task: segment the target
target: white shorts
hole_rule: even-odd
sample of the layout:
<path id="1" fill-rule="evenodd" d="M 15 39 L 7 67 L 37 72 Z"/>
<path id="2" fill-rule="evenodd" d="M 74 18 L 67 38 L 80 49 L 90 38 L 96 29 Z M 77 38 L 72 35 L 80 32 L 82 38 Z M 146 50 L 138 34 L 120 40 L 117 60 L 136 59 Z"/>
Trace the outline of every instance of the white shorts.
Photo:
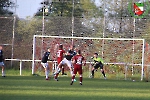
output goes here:
<path id="1" fill-rule="evenodd" d="M 48 67 L 48 63 L 42 63 L 41 61 L 42 66 L 45 68 L 47 68 Z"/>
<path id="2" fill-rule="evenodd" d="M 66 65 L 70 68 L 73 68 L 72 62 L 68 60 L 65 58 L 61 61 L 61 64 L 68 64 Z"/>
<path id="3" fill-rule="evenodd" d="M 0 66 L 5 66 L 4 62 L 0 62 Z"/>

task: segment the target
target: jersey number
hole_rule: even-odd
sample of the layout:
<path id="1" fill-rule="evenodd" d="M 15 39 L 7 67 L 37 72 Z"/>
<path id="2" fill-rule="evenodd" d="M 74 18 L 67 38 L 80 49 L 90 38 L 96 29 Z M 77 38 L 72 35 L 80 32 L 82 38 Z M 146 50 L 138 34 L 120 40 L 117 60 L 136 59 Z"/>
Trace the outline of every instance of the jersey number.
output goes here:
<path id="1" fill-rule="evenodd" d="M 79 57 L 77 60 L 77 64 L 82 64 L 82 57 Z"/>

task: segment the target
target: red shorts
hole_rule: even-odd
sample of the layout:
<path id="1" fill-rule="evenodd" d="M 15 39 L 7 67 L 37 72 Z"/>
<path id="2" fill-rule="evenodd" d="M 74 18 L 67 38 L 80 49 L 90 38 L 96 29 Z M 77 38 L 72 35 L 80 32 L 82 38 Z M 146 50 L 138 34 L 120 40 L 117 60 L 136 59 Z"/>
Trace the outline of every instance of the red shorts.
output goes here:
<path id="1" fill-rule="evenodd" d="M 74 74 L 77 74 L 78 71 L 78 74 L 82 74 L 82 65 L 80 65 L 74 64 Z"/>

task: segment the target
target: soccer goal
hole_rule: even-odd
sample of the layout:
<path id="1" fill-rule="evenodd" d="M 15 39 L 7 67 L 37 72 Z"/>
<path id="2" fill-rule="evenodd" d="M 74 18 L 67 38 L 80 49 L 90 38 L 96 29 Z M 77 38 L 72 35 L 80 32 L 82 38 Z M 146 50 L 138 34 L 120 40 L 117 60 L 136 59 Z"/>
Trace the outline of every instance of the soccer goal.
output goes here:
<path id="1" fill-rule="evenodd" d="M 85 37 L 74 37 L 56 36 L 50 36 L 34 35 L 33 38 L 33 44 L 32 73 L 33 74 L 40 69 L 42 69 L 40 63 L 41 58 L 43 54 L 49 46 L 51 49 L 50 59 L 53 60 L 49 62 L 52 63 L 49 65 L 56 65 L 53 63 L 56 63 L 56 53 L 58 49 L 58 45 L 61 44 L 63 44 L 65 50 L 68 50 L 70 45 L 72 45 L 72 42 L 75 46 L 76 50 L 80 49 L 82 50 L 82 54 L 86 59 L 87 64 L 84 69 L 85 70 L 84 72 L 89 71 L 89 65 L 92 61 L 91 57 L 93 56 L 93 53 L 97 52 L 102 59 L 103 57 L 104 63 L 104 67 L 106 71 L 106 75 L 111 78 L 116 78 L 121 79 L 121 77 L 122 75 L 124 79 L 133 79 L 138 77 L 141 80 L 143 80 L 144 74 L 144 41 L 146 40 L 142 39 L 138 39 L 122 38 L 105 38 Z"/>

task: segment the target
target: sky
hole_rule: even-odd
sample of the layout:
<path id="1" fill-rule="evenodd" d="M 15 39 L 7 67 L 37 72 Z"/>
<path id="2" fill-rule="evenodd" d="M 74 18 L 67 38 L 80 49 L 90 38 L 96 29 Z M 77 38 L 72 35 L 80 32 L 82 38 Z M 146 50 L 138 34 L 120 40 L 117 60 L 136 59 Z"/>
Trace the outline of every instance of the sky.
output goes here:
<path id="1" fill-rule="evenodd" d="M 21 18 L 26 18 L 27 16 L 31 16 L 31 18 L 34 14 L 35 13 L 39 10 L 37 9 L 41 7 L 40 3 L 44 0 L 11 0 L 14 1 L 16 3 L 17 2 L 16 14 Z M 15 11 L 14 8 L 13 11 Z"/>

